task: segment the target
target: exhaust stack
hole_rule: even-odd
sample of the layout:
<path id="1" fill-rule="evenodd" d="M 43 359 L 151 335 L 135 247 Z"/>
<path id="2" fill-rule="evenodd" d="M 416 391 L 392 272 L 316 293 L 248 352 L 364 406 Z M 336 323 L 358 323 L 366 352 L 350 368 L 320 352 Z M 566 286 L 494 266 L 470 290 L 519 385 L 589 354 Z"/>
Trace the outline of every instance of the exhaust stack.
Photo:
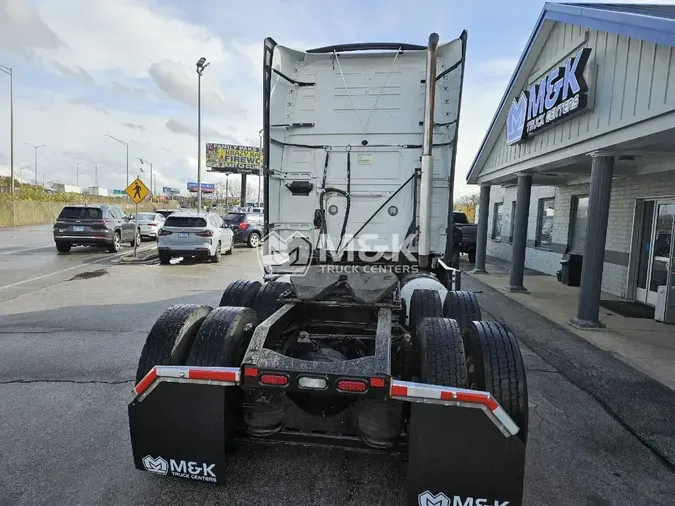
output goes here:
<path id="1" fill-rule="evenodd" d="M 429 259 L 431 235 L 431 220 L 433 173 L 433 156 L 432 152 L 434 123 L 435 96 L 437 61 L 437 48 L 440 36 L 434 32 L 429 37 L 427 52 L 425 107 L 424 130 L 420 194 L 420 230 L 418 247 L 419 263 L 420 267 L 425 268 L 429 266 Z"/>

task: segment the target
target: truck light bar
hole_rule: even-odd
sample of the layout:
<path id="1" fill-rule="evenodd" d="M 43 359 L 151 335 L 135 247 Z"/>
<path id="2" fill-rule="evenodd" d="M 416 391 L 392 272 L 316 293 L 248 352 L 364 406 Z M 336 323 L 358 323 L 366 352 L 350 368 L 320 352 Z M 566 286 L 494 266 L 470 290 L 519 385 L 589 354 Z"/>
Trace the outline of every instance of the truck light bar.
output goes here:
<path id="1" fill-rule="evenodd" d="M 163 381 L 184 382 L 189 379 L 192 382 L 203 382 L 207 384 L 215 384 L 225 386 L 237 386 L 240 382 L 240 368 L 236 367 L 208 367 L 186 366 L 155 366 L 146 375 L 133 389 L 133 393 L 138 397 L 146 397 L 150 392 L 159 382 Z"/>
<path id="2" fill-rule="evenodd" d="M 476 408 L 482 409 L 491 419 L 504 435 L 508 437 L 515 435 L 519 432 L 519 428 L 489 392 L 485 392 L 465 389 L 453 388 L 427 384 L 409 382 L 392 379 L 390 389 L 390 398 L 407 401 Z"/>

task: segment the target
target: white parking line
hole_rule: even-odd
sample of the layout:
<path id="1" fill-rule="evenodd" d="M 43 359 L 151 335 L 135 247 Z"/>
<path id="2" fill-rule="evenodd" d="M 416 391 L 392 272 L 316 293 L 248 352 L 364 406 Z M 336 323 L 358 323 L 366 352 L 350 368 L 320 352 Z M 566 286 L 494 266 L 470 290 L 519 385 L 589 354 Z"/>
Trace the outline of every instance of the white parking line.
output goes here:
<path id="1" fill-rule="evenodd" d="M 66 272 L 83 267 L 88 265 L 95 264 L 110 260 L 127 254 L 129 252 L 122 252 L 113 255 L 87 262 L 63 269 L 17 282 L 8 285 L 0 286 L 0 290 L 9 288 L 45 278 L 58 274 Z M 151 248 L 152 244 L 145 248 L 137 248 L 137 251 L 144 251 Z"/>

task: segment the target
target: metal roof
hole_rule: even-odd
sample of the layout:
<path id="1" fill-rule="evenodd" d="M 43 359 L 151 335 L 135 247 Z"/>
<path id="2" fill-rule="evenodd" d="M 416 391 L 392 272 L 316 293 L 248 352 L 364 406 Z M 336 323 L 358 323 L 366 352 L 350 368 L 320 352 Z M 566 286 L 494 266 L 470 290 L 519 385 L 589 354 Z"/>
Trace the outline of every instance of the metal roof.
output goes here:
<path id="1" fill-rule="evenodd" d="M 566 23 L 616 34 L 662 45 L 675 46 L 675 5 L 636 4 L 564 3 L 545 3 L 535 27 L 519 60 L 485 136 L 466 176 L 467 183 L 473 174 L 490 141 L 498 133 L 497 124 L 513 91 L 514 84 L 529 58 L 536 58 L 538 54 L 533 54 L 532 49 L 547 21 Z"/>

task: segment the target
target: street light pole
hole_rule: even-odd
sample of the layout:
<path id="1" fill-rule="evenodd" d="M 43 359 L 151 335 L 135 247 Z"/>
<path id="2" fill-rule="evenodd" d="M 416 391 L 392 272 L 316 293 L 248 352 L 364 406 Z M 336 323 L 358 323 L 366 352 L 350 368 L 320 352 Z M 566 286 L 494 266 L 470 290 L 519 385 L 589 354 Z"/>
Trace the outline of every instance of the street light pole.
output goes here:
<path id="1" fill-rule="evenodd" d="M 79 189 L 79 165 L 85 163 L 83 162 L 74 162 L 73 160 L 72 164 L 73 162 L 76 166 L 76 185 Z"/>
<path id="2" fill-rule="evenodd" d="M 35 178 L 34 183 L 35 181 L 35 187 L 39 186 L 38 185 L 37 158 L 38 148 L 46 146 L 47 145 L 42 144 L 37 146 L 29 143 L 24 143 L 34 148 L 34 164 Z"/>
<path id="3" fill-rule="evenodd" d="M 128 143 L 117 138 L 109 134 L 104 135 L 112 139 L 125 146 L 126 150 L 126 187 L 130 186 L 129 185 L 129 147 Z"/>
<path id="4" fill-rule="evenodd" d="M 14 179 L 14 119 L 13 96 L 13 72 L 12 68 L 0 65 L 0 69 L 10 77 L 10 193 L 14 193 L 15 186 Z"/>
<path id="5" fill-rule="evenodd" d="M 53 172 L 45 172 L 47 173 L 43 173 L 43 188 L 45 188 L 45 176 L 52 173 Z"/>
<path id="6" fill-rule="evenodd" d="M 203 71 L 210 63 L 207 63 L 205 57 L 201 57 L 196 64 L 198 77 L 198 114 L 197 137 L 198 141 L 197 180 L 197 211 L 201 212 L 202 189 L 201 184 L 201 79 Z"/>
<path id="7" fill-rule="evenodd" d="M 152 197 L 154 197 L 155 193 L 153 185 L 153 166 L 152 162 L 145 160 L 141 158 L 136 158 L 141 162 L 142 166 L 144 163 L 148 163 L 150 166 L 150 185 L 149 187 Z"/>

